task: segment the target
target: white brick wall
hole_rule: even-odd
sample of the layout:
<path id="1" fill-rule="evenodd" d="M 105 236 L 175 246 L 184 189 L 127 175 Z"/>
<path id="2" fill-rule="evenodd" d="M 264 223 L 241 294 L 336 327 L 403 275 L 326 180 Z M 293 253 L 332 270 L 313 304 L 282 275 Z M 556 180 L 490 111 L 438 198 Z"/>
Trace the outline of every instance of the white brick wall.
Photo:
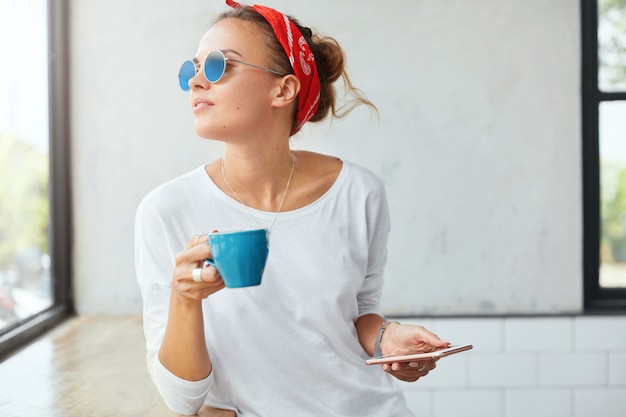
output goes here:
<path id="1" fill-rule="evenodd" d="M 408 403 L 417 417 L 544 417 L 589 417 L 601 415 L 605 417 L 626 417 L 626 316 L 565 316 L 561 317 L 495 318 L 453 318 L 403 319 L 399 321 L 421 324 L 453 343 L 473 343 L 474 350 L 440 360 L 435 371 L 416 383 L 402 383 Z"/>

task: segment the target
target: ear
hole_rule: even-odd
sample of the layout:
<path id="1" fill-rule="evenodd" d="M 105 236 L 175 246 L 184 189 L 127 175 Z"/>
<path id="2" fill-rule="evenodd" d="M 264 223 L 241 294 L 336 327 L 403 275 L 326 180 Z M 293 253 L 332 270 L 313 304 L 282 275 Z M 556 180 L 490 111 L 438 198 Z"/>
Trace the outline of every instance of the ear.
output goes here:
<path id="1" fill-rule="evenodd" d="M 292 74 L 290 74 L 281 78 L 278 82 L 274 91 L 274 94 L 272 98 L 272 105 L 275 107 L 286 107 L 295 102 L 300 91 L 301 87 L 300 82 L 296 76 Z"/>

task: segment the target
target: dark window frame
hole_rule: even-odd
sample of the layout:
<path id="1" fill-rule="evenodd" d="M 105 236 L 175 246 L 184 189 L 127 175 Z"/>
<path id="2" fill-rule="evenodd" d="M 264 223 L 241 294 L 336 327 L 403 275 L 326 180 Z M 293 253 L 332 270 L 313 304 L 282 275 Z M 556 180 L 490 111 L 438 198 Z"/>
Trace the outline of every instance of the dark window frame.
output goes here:
<path id="1" fill-rule="evenodd" d="M 599 107 L 602 102 L 618 100 L 626 100 L 626 92 L 604 92 L 599 89 L 598 82 L 598 71 L 599 67 L 598 52 L 598 0 L 581 0 L 581 17 L 582 67 L 581 81 L 582 87 L 582 132 L 583 218 L 583 262 L 584 284 L 584 307 L 586 312 L 601 311 L 615 311 L 623 312 L 626 308 L 626 288 L 602 288 L 599 283 L 601 220 L 600 203 L 600 166 L 599 143 Z"/>
<path id="2" fill-rule="evenodd" d="M 68 7 L 67 0 L 47 0 L 48 14 L 49 113 L 49 185 L 50 223 L 49 237 L 50 243 L 51 269 L 54 299 L 51 307 L 29 318 L 16 323 L 0 331 L 0 362 L 19 348 L 59 323 L 74 312 L 71 288 L 71 233 L 72 229 L 70 175 L 69 162 L 70 158 L 69 91 L 68 75 L 69 59 Z"/>

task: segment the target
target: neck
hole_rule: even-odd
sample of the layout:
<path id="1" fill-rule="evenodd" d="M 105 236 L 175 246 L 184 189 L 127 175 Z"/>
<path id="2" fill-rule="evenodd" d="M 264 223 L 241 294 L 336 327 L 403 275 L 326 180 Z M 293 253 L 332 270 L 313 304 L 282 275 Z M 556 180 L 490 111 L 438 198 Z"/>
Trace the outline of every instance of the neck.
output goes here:
<path id="1" fill-rule="evenodd" d="M 287 147 L 286 151 L 277 150 L 273 155 L 263 154 L 250 154 L 244 155 L 234 152 L 226 152 L 220 163 L 221 177 L 223 184 L 222 190 L 246 206 L 265 211 L 279 211 L 287 196 L 288 190 L 295 170 L 296 158 Z"/>

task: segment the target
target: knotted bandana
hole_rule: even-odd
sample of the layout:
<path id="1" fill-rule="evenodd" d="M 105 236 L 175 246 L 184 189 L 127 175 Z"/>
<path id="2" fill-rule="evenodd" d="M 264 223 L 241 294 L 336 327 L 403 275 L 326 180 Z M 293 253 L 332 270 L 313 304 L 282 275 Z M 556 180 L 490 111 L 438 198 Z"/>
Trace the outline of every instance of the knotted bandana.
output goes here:
<path id="1" fill-rule="evenodd" d="M 318 107 L 320 95 L 320 83 L 314 56 L 306 40 L 298 28 L 287 16 L 276 10 L 265 6 L 255 5 L 249 7 L 265 18 L 272 28 L 277 39 L 288 57 L 295 75 L 301 83 L 301 90 L 299 94 L 296 118 L 297 125 L 291 134 L 296 134 L 306 122 L 312 118 Z M 244 7 L 234 0 L 226 0 L 227 5 L 234 8 Z"/>

